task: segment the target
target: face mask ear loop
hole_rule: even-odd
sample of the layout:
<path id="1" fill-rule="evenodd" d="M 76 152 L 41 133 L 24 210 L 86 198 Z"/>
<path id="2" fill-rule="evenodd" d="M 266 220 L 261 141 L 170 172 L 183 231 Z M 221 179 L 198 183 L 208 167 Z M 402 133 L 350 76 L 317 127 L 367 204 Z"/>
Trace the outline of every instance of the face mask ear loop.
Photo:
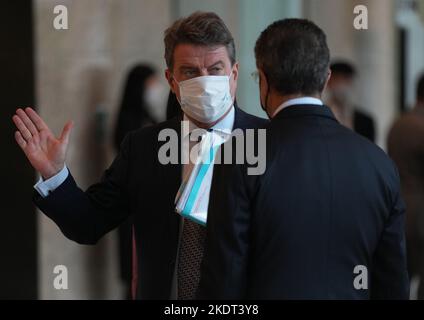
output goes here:
<path id="1" fill-rule="evenodd" d="M 261 107 L 263 110 L 267 115 L 270 120 L 271 118 L 267 110 L 268 107 L 267 107 L 269 95 L 270 89 L 269 82 L 267 81 L 268 82 L 267 86 L 267 90 L 265 98 L 265 105 L 262 105 L 262 103 L 261 103 Z M 260 82 L 262 81 L 260 80 L 259 80 Z"/>
<path id="2" fill-rule="evenodd" d="M 174 80 L 177 84 L 180 90 L 180 84 L 175 78 L 172 74 L 171 77 L 171 79 Z M 174 93 L 175 97 L 177 100 L 180 106 L 180 109 L 182 105 L 180 100 L 177 95 L 177 94 Z"/>
<path id="3" fill-rule="evenodd" d="M 269 85 L 267 87 L 266 99 L 265 102 L 266 112 L 269 118 L 271 118 L 269 114 L 268 113 L 268 105 L 267 107 L 268 103 L 269 94 L 270 90 Z"/>
<path id="4" fill-rule="evenodd" d="M 230 82 L 231 78 L 231 77 L 233 73 L 233 69 L 231 69 L 229 76 L 228 74 L 229 80 Z"/>

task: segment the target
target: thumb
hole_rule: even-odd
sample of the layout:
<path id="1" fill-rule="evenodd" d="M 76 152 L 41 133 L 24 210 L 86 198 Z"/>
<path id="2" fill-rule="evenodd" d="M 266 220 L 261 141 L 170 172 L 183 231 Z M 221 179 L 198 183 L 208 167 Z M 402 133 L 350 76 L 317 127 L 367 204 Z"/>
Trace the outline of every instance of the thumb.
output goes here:
<path id="1" fill-rule="evenodd" d="M 68 121 L 65 125 L 62 131 L 61 135 L 59 139 L 62 143 L 68 144 L 70 135 L 73 127 L 74 125 L 73 121 Z"/>

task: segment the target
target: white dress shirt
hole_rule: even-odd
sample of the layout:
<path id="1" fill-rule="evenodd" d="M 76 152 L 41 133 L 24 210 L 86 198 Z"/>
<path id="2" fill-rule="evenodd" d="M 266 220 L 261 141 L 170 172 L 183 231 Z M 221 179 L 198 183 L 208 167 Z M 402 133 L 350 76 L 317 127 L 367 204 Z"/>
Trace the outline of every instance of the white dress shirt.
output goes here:
<path id="1" fill-rule="evenodd" d="M 226 134 L 231 134 L 234 125 L 235 117 L 235 110 L 232 106 L 231 109 L 226 116 L 212 127 L 208 130 L 212 130 L 215 132 L 222 132 Z M 189 127 L 188 133 L 187 130 L 182 137 L 182 142 L 185 147 L 188 142 L 189 144 L 189 148 L 183 147 L 182 152 L 188 149 L 190 156 L 191 148 L 199 142 L 194 141 L 190 141 L 190 135 L 195 129 L 201 129 L 188 119 L 186 115 L 184 115 L 183 120 L 188 121 Z M 183 170 L 182 175 L 183 180 L 189 174 L 190 174 L 193 167 L 193 164 L 190 160 L 188 164 L 184 164 L 182 170 Z M 188 156 L 187 159 L 191 159 Z"/>
<path id="2" fill-rule="evenodd" d="M 38 181 L 34 186 L 34 187 L 40 195 L 44 198 L 48 196 L 50 192 L 54 191 L 57 187 L 58 187 L 65 181 L 69 174 L 69 170 L 65 164 L 63 169 L 58 173 L 45 181 L 41 176 Z"/>
<path id="3" fill-rule="evenodd" d="M 178 267 L 179 251 L 181 240 L 182 232 L 184 225 L 184 219 L 181 217 L 180 221 L 179 236 L 177 248 L 176 261 L 172 282 L 170 299 L 175 301 L 178 297 L 178 276 L 177 278 Z M 231 133 L 233 129 L 235 120 L 235 110 L 233 106 L 226 116 L 219 122 L 212 127 L 211 129 L 215 131 L 221 131 L 225 133 Z M 183 143 L 189 143 L 189 149 L 183 147 L 183 150 L 189 150 L 190 154 L 191 149 L 197 142 L 190 141 L 190 133 L 194 130 L 199 128 L 193 123 L 184 115 L 183 121 L 189 121 L 189 129 L 182 138 Z M 194 164 L 189 161 L 189 163 L 182 166 L 182 182 L 186 175 L 190 174 Z"/>
<path id="4" fill-rule="evenodd" d="M 278 107 L 275 111 L 272 117 L 274 117 L 282 110 L 290 106 L 297 105 L 314 105 L 321 106 L 324 104 L 323 103 L 320 99 L 312 97 L 301 97 L 299 98 L 291 99 L 285 102 Z"/>

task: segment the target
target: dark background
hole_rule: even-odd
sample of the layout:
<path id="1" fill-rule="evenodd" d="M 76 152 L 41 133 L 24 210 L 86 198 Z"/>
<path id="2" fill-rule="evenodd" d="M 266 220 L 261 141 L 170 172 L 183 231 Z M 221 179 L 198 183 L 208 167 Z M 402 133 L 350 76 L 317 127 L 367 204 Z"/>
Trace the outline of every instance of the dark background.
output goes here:
<path id="1" fill-rule="evenodd" d="M 30 201 L 22 201 L 22 199 L 30 199 L 32 195 L 32 187 L 35 181 L 35 174 L 28 163 L 24 155 L 14 140 L 14 125 L 11 119 L 17 107 L 35 105 L 34 89 L 33 32 L 32 1 L 26 0 L 0 1 L 0 37 L 2 45 L 0 52 L 1 79 L 0 84 L 1 99 L 0 116 L 1 121 L 0 132 L 0 143 L 1 147 L 0 160 L 0 188 L 1 200 L 0 225 L 0 299 L 37 299 L 37 236 L 35 208 Z"/>

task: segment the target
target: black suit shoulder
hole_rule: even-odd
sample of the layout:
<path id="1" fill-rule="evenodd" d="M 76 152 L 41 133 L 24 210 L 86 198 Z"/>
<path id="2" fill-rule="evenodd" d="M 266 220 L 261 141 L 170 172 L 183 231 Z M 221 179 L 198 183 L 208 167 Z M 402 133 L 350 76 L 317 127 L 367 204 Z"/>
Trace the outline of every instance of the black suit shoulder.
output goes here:
<path id="1" fill-rule="evenodd" d="M 199 298 L 236 299 L 249 298 L 264 299 L 334 299 L 407 298 L 407 282 L 402 218 L 404 210 L 400 199 L 398 174 L 392 162 L 382 150 L 368 140 L 339 124 L 329 108 L 307 105 L 284 108 L 266 127 L 266 172 L 256 177 L 246 174 L 244 165 L 220 165 L 215 168 L 210 196 L 205 255 L 203 259 Z M 367 266 L 371 273 L 370 291 L 358 291 L 352 285 L 354 268 L 359 265 Z"/>
<path id="2" fill-rule="evenodd" d="M 235 113 L 235 127 L 238 128 L 242 129 L 253 128 L 264 128 L 269 122 L 269 120 L 255 116 L 246 112 L 241 109 L 237 107 L 236 106 Z"/>
<path id="3" fill-rule="evenodd" d="M 129 134 L 132 137 L 130 138 L 138 141 L 143 140 L 155 139 L 157 142 L 157 137 L 159 133 L 163 130 L 168 129 L 180 130 L 180 124 L 182 119 L 181 116 L 177 116 L 173 118 L 157 124 L 141 128 L 140 128 L 129 133 Z"/>
<path id="4" fill-rule="evenodd" d="M 365 161 L 369 162 L 376 170 L 376 172 L 380 173 L 382 178 L 385 180 L 386 184 L 397 188 L 399 187 L 397 167 L 393 161 L 384 150 L 374 143 L 372 139 L 363 134 L 359 132 L 355 132 L 343 126 L 338 127 L 346 136 L 346 142 L 351 143 L 355 148 L 357 152 L 358 158 L 360 157 Z M 370 121 L 371 124 L 373 124 L 372 118 L 367 118 L 369 119 L 364 121 Z M 366 120 L 367 115 L 363 114 Z"/>
<path id="5" fill-rule="evenodd" d="M 325 128 L 327 138 L 332 138 L 328 141 L 340 141 L 337 145 L 346 152 L 351 153 L 357 157 L 356 161 L 364 164 L 368 162 L 368 167 L 373 168 L 379 174 L 381 179 L 389 186 L 391 191 L 396 192 L 399 187 L 398 171 L 396 165 L 383 149 L 374 143 L 373 136 L 368 134 L 374 131 L 374 123 L 372 118 L 360 111 L 355 111 L 355 119 L 360 119 L 359 121 L 365 128 L 364 123 L 368 124 L 368 128 L 372 128 L 372 130 L 364 131 L 354 131 L 338 123 L 335 119 L 331 120 L 323 118 L 321 124 Z M 295 127 L 299 125 L 293 121 L 293 125 L 283 125 L 276 122 L 270 122 L 265 127 L 267 130 L 267 136 L 272 138 L 270 142 L 270 153 L 273 149 L 272 144 L 281 145 L 280 137 L 286 137 L 290 140 L 298 140 L 300 144 L 306 137 L 298 133 L 306 131 L 301 127 Z M 273 159 L 272 154 L 269 153 L 269 160 Z M 293 118 L 288 118 L 289 121 Z"/>

